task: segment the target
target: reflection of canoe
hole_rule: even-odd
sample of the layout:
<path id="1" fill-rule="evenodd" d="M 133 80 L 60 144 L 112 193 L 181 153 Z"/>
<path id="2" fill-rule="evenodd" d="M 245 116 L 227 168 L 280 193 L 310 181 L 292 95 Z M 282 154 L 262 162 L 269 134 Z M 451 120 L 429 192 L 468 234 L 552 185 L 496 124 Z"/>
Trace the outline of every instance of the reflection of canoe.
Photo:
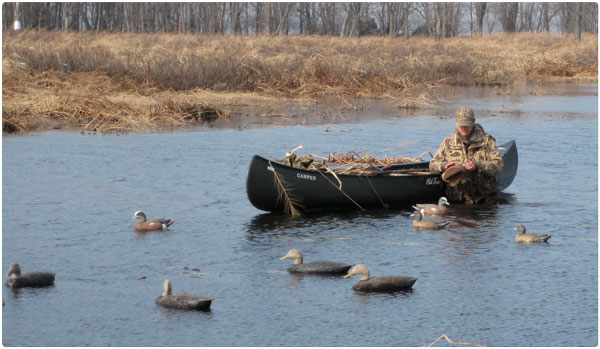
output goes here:
<path id="1" fill-rule="evenodd" d="M 439 175 L 428 173 L 429 161 L 393 165 L 390 169 L 371 175 L 352 175 L 342 174 L 335 176 L 324 171 L 307 170 L 292 167 L 255 155 L 250 163 L 246 183 L 247 194 L 250 201 L 256 208 L 266 211 L 277 212 L 285 211 L 286 195 L 290 198 L 295 207 L 304 211 L 347 209 L 360 209 L 405 206 L 420 202 L 436 201 L 444 194 L 445 184 Z M 504 169 L 498 176 L 500 190 L 506 189 L 512 182 L 516 174 L 518 165 L 518 153 L 515 141 L 509 141 L 499 146 L 504 163 Z"/>

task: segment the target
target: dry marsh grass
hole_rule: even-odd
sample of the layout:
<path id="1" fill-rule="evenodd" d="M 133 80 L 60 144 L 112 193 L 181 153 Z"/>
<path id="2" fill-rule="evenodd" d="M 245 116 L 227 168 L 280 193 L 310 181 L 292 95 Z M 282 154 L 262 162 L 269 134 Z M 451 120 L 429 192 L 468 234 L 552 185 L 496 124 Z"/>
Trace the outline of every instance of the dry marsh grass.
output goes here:
<path id="1" fill-rule="evenodd" d="M 174 127 L 217 117 L 226 117 L 232 105 L 254 104 L 276 106 L 280 96 L 299 100 L 330 96 L 388 98 L 404 109 L 435 104 L 435 87 L 479 85 L 506 86 L 521 78 L 543 79 L 554 78 L 598 81 L 598 35 L 585 35 L 580 43 L 567 36 L 529 33 L 502 34 L 477 38 L 453 38 L 440 41 L 415 37 L 409 39 L 376 37 L 350 38 L 314 36 L 237 36 L 177 34 L 79 33 L 24 31 L 3 33 L 3 131 L 22 131 L 60 127 L 104 132 L 143 131 L 163 126 Z"/>

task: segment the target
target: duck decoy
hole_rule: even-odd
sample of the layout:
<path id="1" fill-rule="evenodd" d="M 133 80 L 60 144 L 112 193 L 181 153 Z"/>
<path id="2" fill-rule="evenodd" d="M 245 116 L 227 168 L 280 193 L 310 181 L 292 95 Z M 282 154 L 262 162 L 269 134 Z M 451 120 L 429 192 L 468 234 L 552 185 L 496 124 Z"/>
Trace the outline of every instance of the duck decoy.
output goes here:
<path id="1" fill-rule="evenodd" d="M 423 212 L 424 208 L 419 210 L 415 210 L 411 217 L 414 217 L 412 224 L 414 228 L 421 229 L 427 229 L 434 230 L 443 228 L 449 224 L 448 222 L 428 219 L 426 220 L 423 219 Z"/>
<path id="2" fill-rule="evenodd" d="M 162 306 L 187 310 L 206 310 L 210 308 L 213 299 L 201 295 L 188 293 L 173 294 L 170 280 L 166 279 L 163 284 L 162 294 L 156 299 L 156 303 Z"/>
<path id="3" fill-rule="evenodd" d="M 360 274 L 362 276 L 359 281 L 353 285 L 353 290 L 361 292 L 393 292 L 411 289 L 413 285 L 418 279 L 414 277 L 398 276 L 385 276 L 370 278 L 370 274 L 368 268 L 362 264 L 356 264 L 344 278 L 348 278 L 354 275 Z"/>
<path id="4" fill-rule="evenodd" d="M 427 215 L 445 215 L 448 209 L 445 207 L 450 205 L 446 197 L 441 197 L 438 202 L 438 204 L 418 204 L 411 206 L 416 210 L 422 210 L 422 214 Z"/>
<path id="5" fill-rule="evenodd" d="M 518 223 L 517 226 L 514 230 L 518 232 L 515 237 L 515 241 L 521 243 L 530 243 L 543 242 L 547 242 L 551 236 L 547 234 L 530 233 L 526 233 L 526 229 L 524 225 Z"/>
<path id="6" fill-rule="evenodd" d="M 348 270 L 353 266 L 345 263 L 326 261 L 317 261 L 303 264 L 303 255 L 298 249 L 290 249 L 285 256 L 281 257 L 280 260 L 290 259 L 294 260 L 293 264 L 288 267 L 288 272 L 293 273 L 316 274 L 346 274 Z"/>
<path id="7" fill-rule="evenodd" d="M 20 265 L 17 263 L 11 263 L 8 270 L 6 277 L 10 278 L 6 281 L 6 286 L 15 288 L 24 287 L 44 287 L 53 285 L 55 277 L 55 272 L 45 271 L 34 271 L 23 273 L 21 273 Z"/>
<path id="8" fill-rule="evenodd" d="M 156 231 L 166 230 L 169 226 L 175 222 L 174 220 L 161 218 L 159 219 L 156 218 L 147 220 L 145 214 L 141 211 L 135 211 L 133 218 L 139 220 L 135 224 L 135 230 L 139 232 L 143 232 Z"/>

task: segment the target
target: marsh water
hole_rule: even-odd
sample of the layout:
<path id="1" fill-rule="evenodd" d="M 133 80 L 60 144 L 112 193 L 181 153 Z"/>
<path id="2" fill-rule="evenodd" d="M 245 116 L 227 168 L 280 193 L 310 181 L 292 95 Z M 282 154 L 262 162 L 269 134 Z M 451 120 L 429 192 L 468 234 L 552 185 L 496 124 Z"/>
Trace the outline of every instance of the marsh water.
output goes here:
<path id="1" fill-rule="evenodd" d="M 20 263 L 23 271 L 52 270 L 57 273 L 54 287 L 13 290 L 2 286 L 2 344 L 6 346 L 424 346 L 446 333 L 450 340 L 490 346 L 594 346 L 598 345 L 598 85 L 556 85 L 543 87 L 544 95 L 504 95 L 481 89 L 468 89 L 443 103 L 443 110 L 406 115 L 400 110 L 380 114 L 377 108 L 366 107 L 361 118 L 304 125 L 272 126 L 249 122 L 244 128 L 195 128 L 176 132 L 118 135 L 94 135 L 55 131 L 2 138 L 2 274 L 12 261 Z M 249 203 L 245 193 L 246 170 L 254 153 L 279 158 L 296 146 L 304 145 L 299 154 L 362 150 L 378 155 L 415 156 L 426 151 L 435 152 L 442 139 L 453 131 L 453 120 L 439 115 L 449 115 L 457 105 L 472 105 L 482 126 L 500 142 L 515 139 L 519 153 L 519 169 L 513 184 L 505 192 L 507 203 L 489 206 L 452 205 L 447 229 L 436 231 L 414 231 L 409 211 L 401 209 L 320 213 L 294 218 L 260 212 Z M 285 271 L 290 262 L 278 260 L 292 247 L 302 250 L 306 262 L 320 259 L 365 264 L 373 275 L 402 275 L 419 277 L 412 291 L 393 294 L 358 294 L 351 289 L 358 278 L 292 276 Z M 154 303 L 166 278 L 171 280 L 174 292 L 192 292 L 215 298 L 209 313 L 163 309 Z M 169 231 L 139 235 L 133 229 L 135 210 L 142 210 L 149 216 L 176 219 Z M 531 231 L 552 234 L 548 244 L 521 245 L 514 242 L 516 223 L 521 222 Z"/>

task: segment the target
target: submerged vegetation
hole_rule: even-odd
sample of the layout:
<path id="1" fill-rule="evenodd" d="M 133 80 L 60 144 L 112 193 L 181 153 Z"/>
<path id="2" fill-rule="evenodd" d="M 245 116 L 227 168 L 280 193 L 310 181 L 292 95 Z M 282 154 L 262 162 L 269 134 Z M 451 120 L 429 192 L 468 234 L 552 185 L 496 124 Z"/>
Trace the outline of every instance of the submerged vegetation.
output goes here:
<path id="1" fill-rule="evenodd" d="M 430 107 L 434 98 L 414 98 L 442 86 L 468 86 L 473 85 L 506 86 L 518 79 L 562 79 L 598 81 L 598 35 L 585 34 L 580 42 L 563 35 L 522 33 L 463 38 L 451 38 L 439 41 L 426 37 L 397 38 L 377 37 L 348 38 L 325 36 L 235 36 L 151 33 L 145 34 L 121 33 L 76 33 L 36 31 L 7 32 L 3 32 L 3 132 L 16 132 L 40 129 L 63 128 L 103 132 L 143 131 L 163 127 L 174 127 L 227 117 L 231 111 L 250 105 L 257 105 L 275 114 L 283 96 L 291 103 L 327 96 L 385 98 L 402 107 Z"/>

